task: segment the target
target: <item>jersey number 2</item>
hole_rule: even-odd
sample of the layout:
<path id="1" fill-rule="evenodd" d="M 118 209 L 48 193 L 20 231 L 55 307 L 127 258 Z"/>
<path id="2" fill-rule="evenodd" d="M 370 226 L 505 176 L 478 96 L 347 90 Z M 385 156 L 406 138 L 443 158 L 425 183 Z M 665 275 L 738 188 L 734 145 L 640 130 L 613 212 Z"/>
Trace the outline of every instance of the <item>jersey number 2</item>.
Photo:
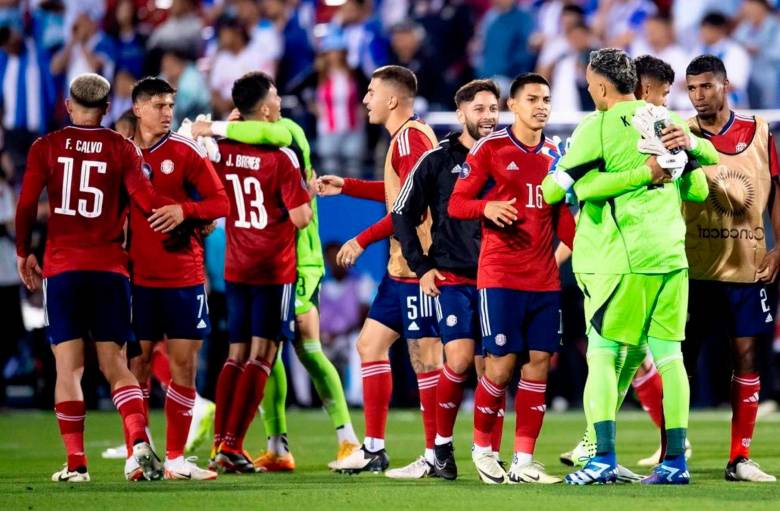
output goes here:
<path id="1" fill-rule="evenodd" d="M 225 178 L 232 183 L 235 198 L 238 217 L 234 225 L 239 228 L 245 228 L 264 229 L 267 225 L 267 212 L 264 206 L 264 196 L 260 182 L 257 178 L 249 176 L 244 178 L 242 182 L 238 174 L 227 174 Z M 247 210 L 245 204 L 245 194 L 249 202 L 249 206 L 250 210 L 247 216 Z"/>
<path id="2" fill-rule="evenodd" d="M 74 159 L 69 157 L 59 157 L 57 161 L 62 164 L 64 168 L 62 190 L 62 204 L 54 209 L 54 213 L 72 216 L 76 216 L 78 214 L 86 218 L 96 218 L 102 213 L 103 192 L 99 189 L 89 184 L 91 171 L 94 169 L 100 174 L 105 174 L 107 169 L 107 163 L 99 161 L 83 160 L 81 166 L 79 191 L 93 196 L 92 208 L 88 210 L 88 201 L 84 198 L 78 198 L 77 209 L 71 208 L 71 191 L 73 176 Z"/>

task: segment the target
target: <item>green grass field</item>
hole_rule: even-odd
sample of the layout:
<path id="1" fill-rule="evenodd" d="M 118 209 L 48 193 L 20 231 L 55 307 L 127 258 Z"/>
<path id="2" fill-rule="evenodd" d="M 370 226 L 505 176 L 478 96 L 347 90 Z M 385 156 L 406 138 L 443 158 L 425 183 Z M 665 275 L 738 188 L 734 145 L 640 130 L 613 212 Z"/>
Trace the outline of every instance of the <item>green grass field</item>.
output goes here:
<path id="1" fill-rule="evenodd" d="M 319 509 L 358 509 L 368 511 L 391 509 L 543 510 L 594 509 L 609 511 L 642 510 L 780 510 L 780 484 L 727 483 L 723 479 L 723 468 L 728 451 L 728 412 L 701 412 L 692 414 L 690 435 L 694 450 L 691 468 L 694 483 L 687 487 L 644 487 L 639 485 L 602 487 L 524 486 L 489 487 L 479 483 L 469 459 L 470 414 L 463 414 L 456 433 L 456 446 L 461 476 L 455 483 L 432 479 L 408 482 L 393 481 L 379 475 L 348 476 L 329 473 L 325 464 L 335 455 L 336 445 L 328 419 L 323 412 L 290 412 L 290 442 L 298 464 L 295 474 L 224 475 L 214 482 L 186 482 L 126 483 L 122 474 L 122 462 L 102 460 L 99 451 L 121 440 L 118 414 L 105 412 L 89 413 L 87 421 L 87 444 L 92 482 L 78 486 L 49 482 L 49 477 L 65 459 L 53 413 L 36 412 L 0 414 L 0 510 L 56 510 L 229 509 L 270 509 L 304 511 Z M 568 468 L 559 464 L 557 454 L 572 447 L 581 434 L 583 419 L 579 413 L 549 414 L 537 447 L 537 457 L 551 472 L 564 475 Z M 620 459 L 635 470 L 634 461 L 655 451 L 658 435 L 643 412 L 621 413 L 618 424 Z M 407 463 L 422 452 L 422 432 L 419 415 L 409 410 L 391 413 L 387 443 L 393 466 Z M 780 474 L 780 417 L 776 414 L 759 422 L 753 446 L 753 456 L 769 473 Z M 259 420 L 254 422 L 248 446 L 254 454 L 264 446 Z M 503 454 L 507 459 L 512 448 L 513 415 L 507 418 Z M 162 413 L 154 413 L 152 426 L 160 442 L 164 438 Z M 362 431 L 360 411 L 354 411 L 358 432 Z M 198 454 L 203 463 L 208 455 L 205 447 Z"/>

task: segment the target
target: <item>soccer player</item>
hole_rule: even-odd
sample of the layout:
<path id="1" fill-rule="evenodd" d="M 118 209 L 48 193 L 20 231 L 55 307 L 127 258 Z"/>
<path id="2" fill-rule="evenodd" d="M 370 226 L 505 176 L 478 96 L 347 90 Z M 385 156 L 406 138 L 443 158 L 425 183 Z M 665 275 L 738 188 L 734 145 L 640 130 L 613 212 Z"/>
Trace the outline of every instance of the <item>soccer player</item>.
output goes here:
<path id="1" fill-rule="evenodd" d="M 255 472 L 254 465 L 244 452 L 243 443 L 247 431 L 263 398 L 266 383 L 279 351 L 280 342 L 294 339 L 294 284 L 296 280 L 295 230 L 307 227 L 312 218 L 311 195 L 302 175 L 297 156 L 291 149 L 248 145 L 224 139 L 219 141 L 220 162 L 215 166 L 230 195 L 231 212 L 226 222 L 227 247 L 225 261 L 226 294 L 230 348 L 228 358 L 219 376 L 216 393 L 217 405 L 215 428 L 216 463 L 228 472 Z M 281 101 L 271 78 L 260 72 L 250 72 L 236 81 L 232 89 L 232 100 L 244 119 L 266 121 L 279 118 Z"/>
<path id="2" fill-rule="evenodd" d="M 579 216 L 573 253 L 573 269 L 584 294 L 588 342 L 587 358 L 589 370 L 584 399 L 586 413 L 595 430 L 597 452 L 582 469 L 566 476 L 566 483 L 573 484 L 611 483 L 616 481 L 615 422 L 618 399 L 617 375 L 624 346 L 640 350 L 648 345 L 662 379 L 665 422 L 668 445 L 664 460 L 643 483 L 654 484 L 687 484 L 690 478 L 684 454 L 689 405 L 689 386 L 682 359 L 681 342 L 684 338 L 688 284 L 684 240 L 684 223 L 680 209 L 682 200 L 703 201 L 707 195 L 706 179 L 700 169 L 693 170 L 671 183 L 669 177 L 688 161 L 683 152 L 662 159 L 668 170 L 660 164 L 658 158 L 638 152 L 640 133 L 631 122 L 635 113 L 648 105 L 634 96 L 637 78 L 634 63 L 623 50 L 608 48 L 592 52 L 586 74 L 589 90 L 598 110 L 583 120 L 574 132 L 569 149 L 543 184 L 544 200 L 549 203 L 559 203 L 572 185 L 582 208 Z M 667 147 L 682 147 L 706 163 L 718 160 L 710 145 L 690 135 L 680 126 L 664 128 L 671 137 Z M 641 362 L 643 355 L 634 358 Z"/>
<path id="3" fill-rule="evenodd" d="M 121 347 L 133 338 L 130 320 L 130 289 L 127 254 L 123 248 L 123 229 L 127 214 L 127 194 L 144 216 L 139 220 L 151 225 L 159 216 L 146 217 L 154 208 L 172 202 L 159 199 L 142 172 L 142 156 L 136 147 L 117 133 L 99 126 L 108 108 L 110 83 L 98 75 L 90 73 L 77 76 L 70 84 L 66 108 L 73 124 L 38 139 L 30 150 L 16 216 L 17 267 L 24 283 L 31 291 L 43 286 L 47 334 L 56 361 L 55 411 L 68 456 L 66 465 L 52 475 L 52 481 L 85 482 L 90 480 L 84 448 L 84 426 L 86 410 L 81 387 L 86 339 L 95 341 L 99 366 L 110 386 L 114 403 L 122 417 L 128 456 L 132 457 L 138 469 L 125 475 L 131 480 L 162 478 L 163 467 L 150 445 L 145 430 L 147 421 L 140 386 L 129 369 Z M 31 252 L 31 231 L 37 215 L 38 199 L 43 187 L 47 189 L 50 211 L 44 266 L 42 271 L 35 256 Z"/>
<path id="4" fill-rule="evenodd" d="M 296 250 L 297 272 L 295 310 L 297 327 L 294 345 L 297 356 L 309 374 L 335 429 L 339 445 L 336 462 L 348 456 L 360 446 L 353 428 L 341 381 L 336 369 L 323 353 L 319 338 L 319 314 L 318 307 L 320 282 L 324 274 L 324 260 L 319 236 L 316 198 L 312 198 L 311 204 L 313 215 L 310 223 L 296 233 Z M 279 146 L 290 146 L 303 164 L 304 179 L 308 182 L 314 177 L 310 146 L 302 128 L 291 119 L 278 118 L 267 121 L 244 121 L 220 122 L 198 121 L 192 124 L 193 137 L 216 135 L 248 144 L 261 144 Z M 291 453 L 287 437 L 286 414 L 287 381 L 284 363 L 274 364 L 266 386 L 266 391 L 260 407 L 268 442 L 267 449 L 255 462 L 256 467 L 266 471 L 287 471 L 295 469 L 295 461 Z"/>
<path id="5" fill-rule="evenodd" d="M 385 430 L 392 390 L 392 377 L 389 359 L 389 348 L 401 336 L 407 339 L 412 366 L 417 377 L 425 435 L 425 455 L 404 467 L 388 471 L 387 476 L 392 478 L 415 479 L 432 475 L 436 429 L 436 388 L 442 364 L 442 348 L 438 335 L 432 298 L 422 293 L 417 276 L 408 266 L 397 240 L 391 239 L 387 270 L 357 341 L 357 349 L 361 357 L 366 431 L 363 447 L 339 463 L 338 469 L 347 472 L 384 471 L 390 463 L 385 448 Z M 338 193 L 385 202 L 389 214 L 343 245 L 338 255 L 339 264 L 353 265 L 370 243 L 392 236 L 393 228 L 390 212 L 402 186 L 422 154 L 433 148 L 437 141 L 432 129 L 417 118 L 413 109 L 417 86 L 416 76 L 407 68 L 392 65 L 379 68 L 374 72 L 363 102 L 367 106 L 370 124 L 382 124 L 391 136 L 390 146 L 385 160 L 384 181 L 368 181 L 327 176 L 317 179 L 320 195 L 333 195 Z M 430 246 L 430 220 L 425 220 L 417 230 L 424 251 Z"/>
<path id="6" fill-rule="evenodd" d="M 131 368 L 144 388 L 148 388 L 154 343 L 166 340 L 171 373 L 165 399 L 166 441 L 165 479 L 207 480 L 216 478 L 216 472 L 202 469 L 183 456 L 192 418 L 192 411 L 196 395 L 195 384 L 198 354 L 203 338 L 210 330 L 208 314 L 202 241 L 194 231 L 199 221 L 201 225 L 228 214 L 229 204 L 225 190 L 204 150 L 190 139 L 170 131 L 173 114 L 175 90 L 163 79 L 147 77 L 136 83 L 132 90 L 133 110 L 137 120 L 133 141 L 141 148 L 153 187 L 160 193 L 179 201 L 181 205 L 167 206 L 157 211 L 155 221 L 149 225 L 136 208 L 131 208 L 129 228 L 130 235 L 129 252 L 133 268 L 133 326 L 141 355 L 131 359 Z M 175 231 L 170 225 L 184 221 Z M 129 458 L 126 472 L 134 461 Z M 153 227 L 161 227 L 163 232 L 156 232 Z M 199 200 L 191 197 L 194 192 Z"/>
<path id="7" fill-rule="evenodd" d="M 469 371 L 474 364 L 475 354 L 482 354 L 481 344 L 475 350 L 475 342 L 481 339 L 479 328 L 479 296 L 476 283 L 481 227 L 477 220 L 456 220 L 447 214 L 449 199 L 469 151 L 478 140 L 492 132 L 498 122 L 500 93 L 495 83 L 489 80 L 474 80 L 461 87 L 455 95 L 456 113 L 463 129 L 448 136 L 436 148 L 424 154 L 402 188 L 392 210 L 394 229 L 409 267 L 420 277 L 420 286 L 424 294 L 434 297 L 440 333 L 447 359 L 438 379 L 434 473 L 449 481 L 457 478 L 457 468 L 453 452 L 453 430 Z M 429 209 L 432 220 L 431 229 L 432 244 L 426 255 L 416 231 Z M 492 452 L 498 452 L 493 435 L 491 441 Z M 498 428 L 504 424 L 497 420 Z"/>
<path id="8" fill-rule="evenodd" d="M 733 371 L 731 382 L 732 425 L 729 460 L 725 470 L 725 479 L 732 481 L 775 482 L 775 476 L 765 473 L 749 458 L 757 411 L 760 382 L 756 361 L 759 336 L 772 332 L 774 320 L 768 301 L 767 287 L 775 282 L 780 262 L 780 248 L 766 249 L 763 215 L 769 213 L 775 240 L 780 239 L 780 209 L 778 175 L 779 169 L 774 139 L 764 119 L 740 115 L 729 108 L 729 82 L 723 62 L 715 56 L 705 55 L 693 59 L 686 71 L 688 94 L 697 114 L 688 121 L 692 130 L 712 142 L 720 155 L 720 165 L 703 167 L 712 194 L 705 204 L 685 204 L 685 217 L 687 224 L 686 248 L 691 270 L 690 338 L 695 340 L 717 338 L 727 331 L 730 340 Z M 696 344 L 691 342 L 690 351 L 686 350 L 686 358 L 692 368 L 696 365 Z"/>
<path id="9" fill-rule="evenodd" d="M 477 281 L 480 297 L 480 320 L 483 346 L 486 353 L 485 372 L 479 381 L 474 402 L 474 441 L 472 456 L 481 480 L 489 484 L 518 483 L 523 482 L 549 484 L 562 482 L 560 478 L 548 475 L 541 464 L 533 460 L 534 449 L 544 418 L 546 382 L 551 358 L 560 345 L 561 323 L 559 274 L 553 251 L 553 234 L 570 246 L 574 233 L 573 217 L 565 204 L 550 206 L 542 201 L 540 184 L 559 155 L 557 146 L 544 136 L 543 129 L 551 111 L 549 83 L 541 76 L 533 72 L 515 77 L 510 87 L 508 105 L 515 119 L 512 125 L 484 138 L 473 146 L 460 173 L 448 206 L 448 213 L 452 218 L 471 219 L 484 218 Z M 505 400 L 506 388 L 518 364 L 521 365 L 521 375 L 515 400 L 516 421 L 514 455 L 508 474 L 494 457 L 491 446 L 491 435 L 495 419 Z"/>

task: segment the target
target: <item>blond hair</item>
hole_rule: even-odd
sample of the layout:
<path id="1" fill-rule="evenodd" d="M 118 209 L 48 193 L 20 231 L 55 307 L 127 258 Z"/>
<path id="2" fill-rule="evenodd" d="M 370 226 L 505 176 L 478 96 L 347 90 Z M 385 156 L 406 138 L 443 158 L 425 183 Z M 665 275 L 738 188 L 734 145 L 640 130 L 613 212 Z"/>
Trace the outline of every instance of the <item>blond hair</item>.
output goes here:
<path id="1" fill-rule="evenodd" d="M 111 85 L 107 79 L 95 73 L 85 73 L 77 76 L 71 81 L 69 89 L 71 99 L 80 105 L 89 108 L 95 108 L 107 105 Z"/>

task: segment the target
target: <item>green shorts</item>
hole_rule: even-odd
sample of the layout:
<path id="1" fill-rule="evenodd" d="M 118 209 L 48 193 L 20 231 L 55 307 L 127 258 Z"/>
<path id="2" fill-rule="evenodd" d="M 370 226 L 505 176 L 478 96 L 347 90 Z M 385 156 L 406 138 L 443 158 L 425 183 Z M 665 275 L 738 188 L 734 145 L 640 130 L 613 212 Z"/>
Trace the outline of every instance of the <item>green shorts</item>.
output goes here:
<path id="1" fill-rule="evenodd" d="M 625 344 L 636 345 L 648 336 L 663 340 L 684 341 L 687 316 L 688 292 L 688 269 L 681 269 L 665 274 L 576 274 L 577 281 L 585 297 L 584 304 L 588 333 L 592 327 L 604 338 Z"/>
<path id="2" fill-rule="evenodd" d="M 319 305 L 319 296 L 320 286 L 323 276 L 323 271 L 319 268 L 313 268 L 299 267 L 296 285 L 295 310 L 296 315 L 304 314 Z"/>

